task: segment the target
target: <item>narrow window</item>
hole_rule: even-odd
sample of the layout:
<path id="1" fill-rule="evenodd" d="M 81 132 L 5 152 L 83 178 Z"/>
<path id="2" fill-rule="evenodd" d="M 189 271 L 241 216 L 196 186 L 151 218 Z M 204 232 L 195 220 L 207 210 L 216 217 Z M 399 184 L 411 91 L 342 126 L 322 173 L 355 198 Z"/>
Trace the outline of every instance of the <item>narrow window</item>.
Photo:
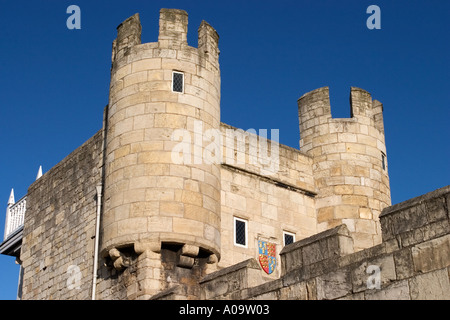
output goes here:
<path id="1" fill-rule="evenodd" d="M 385 170 L 386 170 L 386 156 L 382 151 L 381 155 L 382 161 L 382 169 Z"/>
<path id="2" fill-rule="evenodd" d="M 172 76 L 172 91 L 175 92 L 183 93 L 184 91 L 184 73 L 173 71 Z"/>
<path id="3" fill-rule="evenodd" d="M 238 246 L 247 247 L 247 221 L 239 218 L 234 217 L 234 245 Z"/>
<path id="4" fill-rule="evenodd" d="M 288 245 L 294 242 L 295 242 L 295 234 L 285 231 L 283 233 L 284 246 Z"/>

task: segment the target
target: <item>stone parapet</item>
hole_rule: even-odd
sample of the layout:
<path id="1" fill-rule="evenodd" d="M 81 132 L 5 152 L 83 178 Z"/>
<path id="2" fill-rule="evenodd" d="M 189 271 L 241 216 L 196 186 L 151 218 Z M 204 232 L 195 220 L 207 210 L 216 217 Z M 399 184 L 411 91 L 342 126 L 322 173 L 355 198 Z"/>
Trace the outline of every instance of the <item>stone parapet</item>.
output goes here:
<path id="1" fill-rule="evenodd" d="M 233 290 L 224 285 L 219 293 L 214 286 L 205 286 L 209 281 L 202 280 L 203 291 L 209 293 L 203 298 L 210 299 L 232 298 L 237 299 L 262 299 L 279 300 L 290 299 L 313 300 L 419 300 L 450 299 L 450 231 L 448 227 L 450 190 L 449 185 L 420 197 L 409 200 L 386 209 L 381 216 L 383 231 L 383 242 L 376 246 L 352 253 L 352 242 L 346 226 L 342 225 L 286 246 L 280 254 L 282 262 L 282 276 L 278 279 L 251 287 L 252 280 L 248 278 Z M 223 282 L 232 283 L 238 280 L 236 271 L 255 262 L 248 261 L 244 264 L 233 266 L 208 275 L 206 279 L 214 279 L 215 283 Z M 259 280 L 262 273 L 256 269 L 252 274 Z"/>
<path id="2" fill-rule="evenodd" d="M 446 186 L 426 194 L 389 207 L 383 210 L 380 217 L 383 241 L 387 241 L 392 239 L 396 239 L 401 247 L 405 247 L 450 233 L 450 219 L 449 215 L 450 199 L 450 186 Z"/>
<path id="3" fill-rule="evenodd" d="M 240 297 L 242 291 L 248 288 L 253 287 L 263 282 L 258 262 L 254 259 L 249 259 L 205 276 L 200 282 L 203 289 L 202 292 L 202 299 L 235 299 Z"/>
<path id="4" fill-rule="evenodd" d="M 331 229 L 330 229 L 315 235 L 288 245 L 280 252 L 282 269 L 282 276 L 299 267 L 312 265 L 340 257 L 354 252 L 353 249 L 353 241 L 347 228 L 346 225 L 341 225 Z"/>

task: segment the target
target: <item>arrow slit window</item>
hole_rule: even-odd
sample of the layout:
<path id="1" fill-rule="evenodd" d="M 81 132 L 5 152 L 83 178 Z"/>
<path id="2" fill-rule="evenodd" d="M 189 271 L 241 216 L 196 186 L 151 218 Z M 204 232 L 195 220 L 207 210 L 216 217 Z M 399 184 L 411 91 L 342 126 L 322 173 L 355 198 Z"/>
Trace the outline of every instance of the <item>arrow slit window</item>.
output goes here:
<path id="1" fill-rule="evenodd" d="M 385 170 L 386 170 L 386 156 L 382 151 L 381 155 L 382 163 L 382 169 Z"/>

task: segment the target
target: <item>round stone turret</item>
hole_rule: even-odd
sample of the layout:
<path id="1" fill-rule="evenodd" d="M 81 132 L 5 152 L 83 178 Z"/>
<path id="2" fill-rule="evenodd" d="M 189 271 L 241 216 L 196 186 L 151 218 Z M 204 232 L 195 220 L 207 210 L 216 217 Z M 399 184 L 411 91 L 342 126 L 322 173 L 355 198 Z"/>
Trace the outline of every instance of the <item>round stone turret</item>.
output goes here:
<path id="1" fill-rule="evenodd" d="M 159 252 L 163 244 L 182 246 L 180 264 L 189 265 L 197 255 L 210 256 L 213 262 L 220 258 L 220 163 L 206 163 L 194 159 L 189 163 L 176 163 L 173 149 L 180 143 L 180 132 L 190 137 L 195 144 L 195 130 L 220 129 L 220 80 L 218 38 L 216 31 L 207 23 L 203 21 L 198 30 L 198 49 L 187 45 L 188 14 L 183 10 L 161 9 L 160 14 L 158 42 L 141 44 L 141 26 L 138 13 L 119 25 L 117 38 L 113 43 L 112 63 L 109 105 L 105 114 L 106 131 L 104 201 L 101 250 L 104 256 L 117 256 L 116 249 L 132 246 L 138 254 L 149 248 L 154 252 Z M 189 148 L 204 148 L 200 139 L 200 144 Z"/>
<path id="2" fill-rule="evenodd" d="M 382 209 L 391 204 L 383 123 L 382 104 L 376 100 L 372 100 L 371 96 L 367 91 L 352 87 L 350 96 L 351 112 L 351 118 L 332 119 L 329 96 L 329 87 L 323 87 L 310 92 L 304 95 L 298 100 L 301 138 L 300 143 L 300 149 L 313 156 L 313 173 L 318 194 L 316 198 L 316 206 L 319 232 L 336 226 L 344 222 L 353 236 L 355 250 L 371 247 L 381 242 L 381 232 L 379 218 Z"/>

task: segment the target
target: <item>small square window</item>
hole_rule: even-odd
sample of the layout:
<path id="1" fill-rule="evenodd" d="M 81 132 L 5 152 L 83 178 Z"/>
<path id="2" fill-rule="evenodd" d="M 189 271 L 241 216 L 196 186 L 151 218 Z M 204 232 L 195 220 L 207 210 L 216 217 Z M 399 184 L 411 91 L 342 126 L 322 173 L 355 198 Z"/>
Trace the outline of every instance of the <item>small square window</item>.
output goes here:
<path id="1" fill-rule="evenodd" d="M 184 74 L 180 72 L 173 71 L 172 76 L 172 91 L 175 92 L 183 93 L 184 91 Z"/>
<path id="2" fill-rule="evenodd" d="M 247 247 L 247 221 L 242 219 L 240 219 L 235 217 L 234 220 L 234 245 L 238 246 Z"/>
<path id="3" fill-rule="evenodd" d="M 284 247 L 285 246 L 295 242 L 295 234 L 288 232 L 284 231 L 283 234 Z"/>

